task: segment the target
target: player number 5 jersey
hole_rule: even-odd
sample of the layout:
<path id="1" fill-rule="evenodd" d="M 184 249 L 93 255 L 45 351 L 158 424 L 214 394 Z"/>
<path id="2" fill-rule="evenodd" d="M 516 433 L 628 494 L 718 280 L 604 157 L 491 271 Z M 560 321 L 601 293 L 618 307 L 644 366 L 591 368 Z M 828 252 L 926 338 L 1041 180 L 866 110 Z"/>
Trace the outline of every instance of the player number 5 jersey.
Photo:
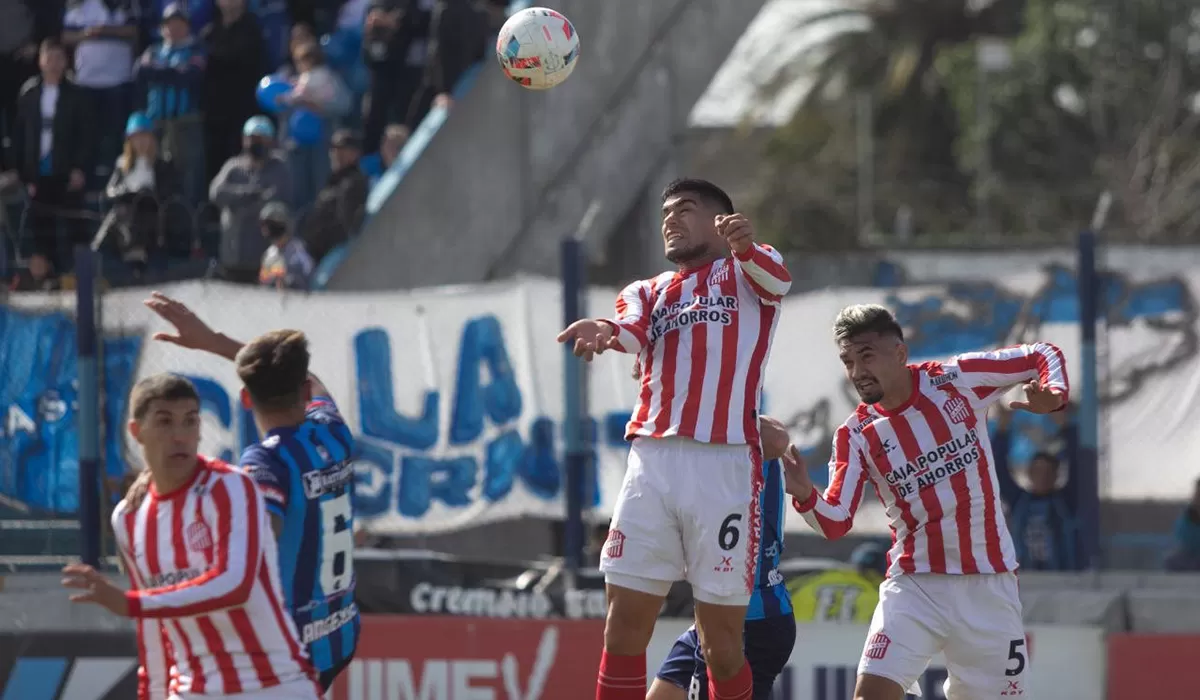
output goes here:
<path id="1" fill-rule="evenodd" d="M 909 401 L 891 412 L 878 405 L 860 405 L 835 434 L 828 489 L 794 505 L 816 531 L 831 539 L 848 533 L 868 479 L 872 482 L 890 520 L 894 541 L 888 556 L 888 576 L 914 573 L 969 574 L 1015 571 L 1018 564 L 1003 512 L 986 421 L 987 408 L 1001 398 L 1007 388 L 1035 379 L 1058 391 L 1067 402 L 1068 383 L 1064 357 L 1058 348 L 1045 342 L 988 352 L 966 353 L 946 363 L 931 362 L 911 367 L 912 391 Z"/>

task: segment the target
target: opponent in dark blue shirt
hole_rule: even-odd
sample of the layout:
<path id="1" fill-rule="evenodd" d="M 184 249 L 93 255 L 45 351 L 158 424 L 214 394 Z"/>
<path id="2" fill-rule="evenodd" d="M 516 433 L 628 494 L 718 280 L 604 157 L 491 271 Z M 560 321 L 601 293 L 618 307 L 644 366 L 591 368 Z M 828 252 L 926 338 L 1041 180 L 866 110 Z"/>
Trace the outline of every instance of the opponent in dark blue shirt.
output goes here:
<path id="1" fill-rule="evenodd" d="M 783 547 L 784 518 L 786 511 L 782 466 L 777 458 L 763 463 L 765 482 L 761 500 L 763 514 L 756 587 L 749 605 L 744 630 L 744 651 L 753 676 L 753 700 L 768 700 L 775 681 L 787 663 L 796 639 L 796 625 L 790 596 L 779 568 Z M 694 624 L 676 642 L 662 664 L 646 700 L 708 700 L 707 669 Z M 787 434 L 782 425 L 765 417 L 759 420 L 766 457 L 778 457 L 787 446 Z"/>
<path id="2" fill-rule="evenodd" d="M 156 334 L 156 339 L 210 352 L 234 361 L 243 386 L 242 403 L 251 409 L 263 440 L 245 449 L 240 465 L 256 480 L 264 496 L 278 542 L 284 598 L 325 690 L 352 660 L 362 624 L 354 598 L 352 436 L 324 385 L 308 372 L 309 356 L 306 337 L 298 330 L 277 330 L 265 334 L 244 345 L 211 329 L 181 303 L 156 293 L 146 305 L 176 327 L 178 335 Z"/>

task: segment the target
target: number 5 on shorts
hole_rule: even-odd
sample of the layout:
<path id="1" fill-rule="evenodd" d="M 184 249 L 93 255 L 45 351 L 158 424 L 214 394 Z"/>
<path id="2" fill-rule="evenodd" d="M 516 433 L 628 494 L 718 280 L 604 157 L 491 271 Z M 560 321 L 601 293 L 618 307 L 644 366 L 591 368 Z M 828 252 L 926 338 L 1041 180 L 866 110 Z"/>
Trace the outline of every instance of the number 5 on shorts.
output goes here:
<path id="1" fill-rule="evenodd" d="M 1009 658 L 1010 667 L 1006 669 L 1005 675 L 1009 677 L 1018 676 L 1022 674 L 1025 669 L 1026 663 L 1025 653 L 1021 650 L 1025 645 L 1025 639 L 1015 639 L 1010 642 Z M 1015 668 L 1011 665 L 1015 661 Z"/>

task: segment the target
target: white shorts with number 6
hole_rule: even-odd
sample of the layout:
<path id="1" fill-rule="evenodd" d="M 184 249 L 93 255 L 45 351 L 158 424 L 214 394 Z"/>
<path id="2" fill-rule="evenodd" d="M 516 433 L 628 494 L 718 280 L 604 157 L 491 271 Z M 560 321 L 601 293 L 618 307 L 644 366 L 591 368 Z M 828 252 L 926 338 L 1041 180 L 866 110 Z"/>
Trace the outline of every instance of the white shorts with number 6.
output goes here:
<path id="1" fill-rule="evenodd" d="M 666 595 L 673 581 L 688 580 L 696 600 L 721 605 L 747 605 L 754 586 L 762 525 L 761 494 L 764 479 L 758 446 L 708 444 L 681 437 L 661 439 L 637 438 L 631 446 L 627 468 L 600 565 L 608 583 L 657 595 Z"/>
<path id="2" fill-rule="evenodd" d="M 884 581 L 880 587 L 880 601 L 874 613 L 857 673 L 892 679 L 911 693 L 919 693 L 914 685 L 938 651 L 945 654 L 948 676 L 944 687 L 947 700 L 992 700 L 1014 698 L 1030 700 L 1029 675 L 1029 651 L 1025 636 L 1016 576 L 1012 573 L 984 575 L 925 574 L 903 575 Z"/>

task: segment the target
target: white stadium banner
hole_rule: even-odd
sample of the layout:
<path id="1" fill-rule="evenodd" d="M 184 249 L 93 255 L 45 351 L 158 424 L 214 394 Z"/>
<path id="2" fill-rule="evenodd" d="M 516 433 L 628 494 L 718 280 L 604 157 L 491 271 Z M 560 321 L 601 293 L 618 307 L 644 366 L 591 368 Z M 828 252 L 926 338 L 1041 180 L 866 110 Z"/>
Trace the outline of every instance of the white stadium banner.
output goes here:
<path id="1" fill-rule="evenodd" d="M 561 435 L 564 349 L 553 341 L 561 325 L 561 290 L 557 280 L 521 279 L 497 284 L 408 292 L 299 294 L 205 282 L 170 285 L 161 290 L 178 297 L 216 327 L 241 340 L 281 326 L 301 329 L 310 336 L 314 370 L 330 388 L 359 439 L 358 483 L 359 513 L 379 533 L 410 534 L 439 532 L 524 515 L 562 517 Z M 830 325 L 839 309 L 850 303 L 879 302 L 894 309 L 905 327 L 914 359 L 941 359 L 958 352 L 1044 339 L 1062 346 L 1073 379 L 1079 379 L 1078 311 L 1073 272 L 1053 266 L 1043 271 L 1010 274 L 1002 280 L 916 288 L 843 290 L 787 297 L 766 376 L 764 411 L 785 421 L 822 480 L 834 430 L 854 404 L 831 338 Z M 1200 274 L 1111 278 L 1106 293 L 1110 306 L 1109 377 L 1101 394 L 1112 436 L 1104 485 L 1108 496 L 1126 499 L 1176 499 L 1189 490 L 1196 473 L 1190 457 L 1200 451 L 1200 434 L 1187 423 L 1200 396 L 1196 307 L 1190 289 L 1200 281 Z M 106 344 L 108 434 L 122 424 L 123 396 L 133 379 L 164 371 L 182 372 L 198 381 L 205 403 L 204 452 L 231 458 L 256 434 L 238 399 L 239 383 L 229 362 L 149 340 L 165 327 L 142 306 L 144 290 L 121 290 L 105 293 L 101 320 L 108 338 L 126 337 L 126 345 Z M 590 370 L 591 413 L 597 424 L 597 518 L 609 514 L 623 473 L 626 451 L 620 432 L 636 397 L 629 356 L 605 355 Z M 14 295 L 4 314 L 26 316 L 15 311 L 72 310 L 72 296 Z M 876 500 L 866 499 L 856 532 L 887 531 Z M 28 417 L 48 402 L 38 399 L 12 406 L 33 424 L 63 418 L 61 407 Z M 611 315 L 616 290 L 595 288 L 588 294 L 589 315 Z M 1029 444 L 1048 428 L 1033 421 L 1018 427 Z M 108 448 L 110 474 L 123 453 L 114 437 Z M 131 376 L 117 382 L 122 352 Z M 1011 461 L 1021 465 L 1020 444 L 1018 438 Z M 794 513 L 788 529 L 804 529 Z"/>
<path id="2" fill-rule="evenodd" d="M 1100 700 L 1105 697 L 1106 663 L 1104 636 L 1099 628 L 1033 625 L 1026 632 L 1030 666 L 1026 694 L 1031 698 L 1059 700 Z M 844 700 L 852 695 L 857 666 L 868 630 L 867 626 L 830 623 L 807 623 L 798 625 L 797 641 L 787 666 L 777 680 L 771 700 Z M 688 620 L 663 619 L 658 622 L 647 655 L 648 668 L 653 674 L 676 640 L 692 623 Z M 946 678 L 945 658 L 939 653 L 919 682 L 922 700 L 945 700 L 943 685 Z"/>

